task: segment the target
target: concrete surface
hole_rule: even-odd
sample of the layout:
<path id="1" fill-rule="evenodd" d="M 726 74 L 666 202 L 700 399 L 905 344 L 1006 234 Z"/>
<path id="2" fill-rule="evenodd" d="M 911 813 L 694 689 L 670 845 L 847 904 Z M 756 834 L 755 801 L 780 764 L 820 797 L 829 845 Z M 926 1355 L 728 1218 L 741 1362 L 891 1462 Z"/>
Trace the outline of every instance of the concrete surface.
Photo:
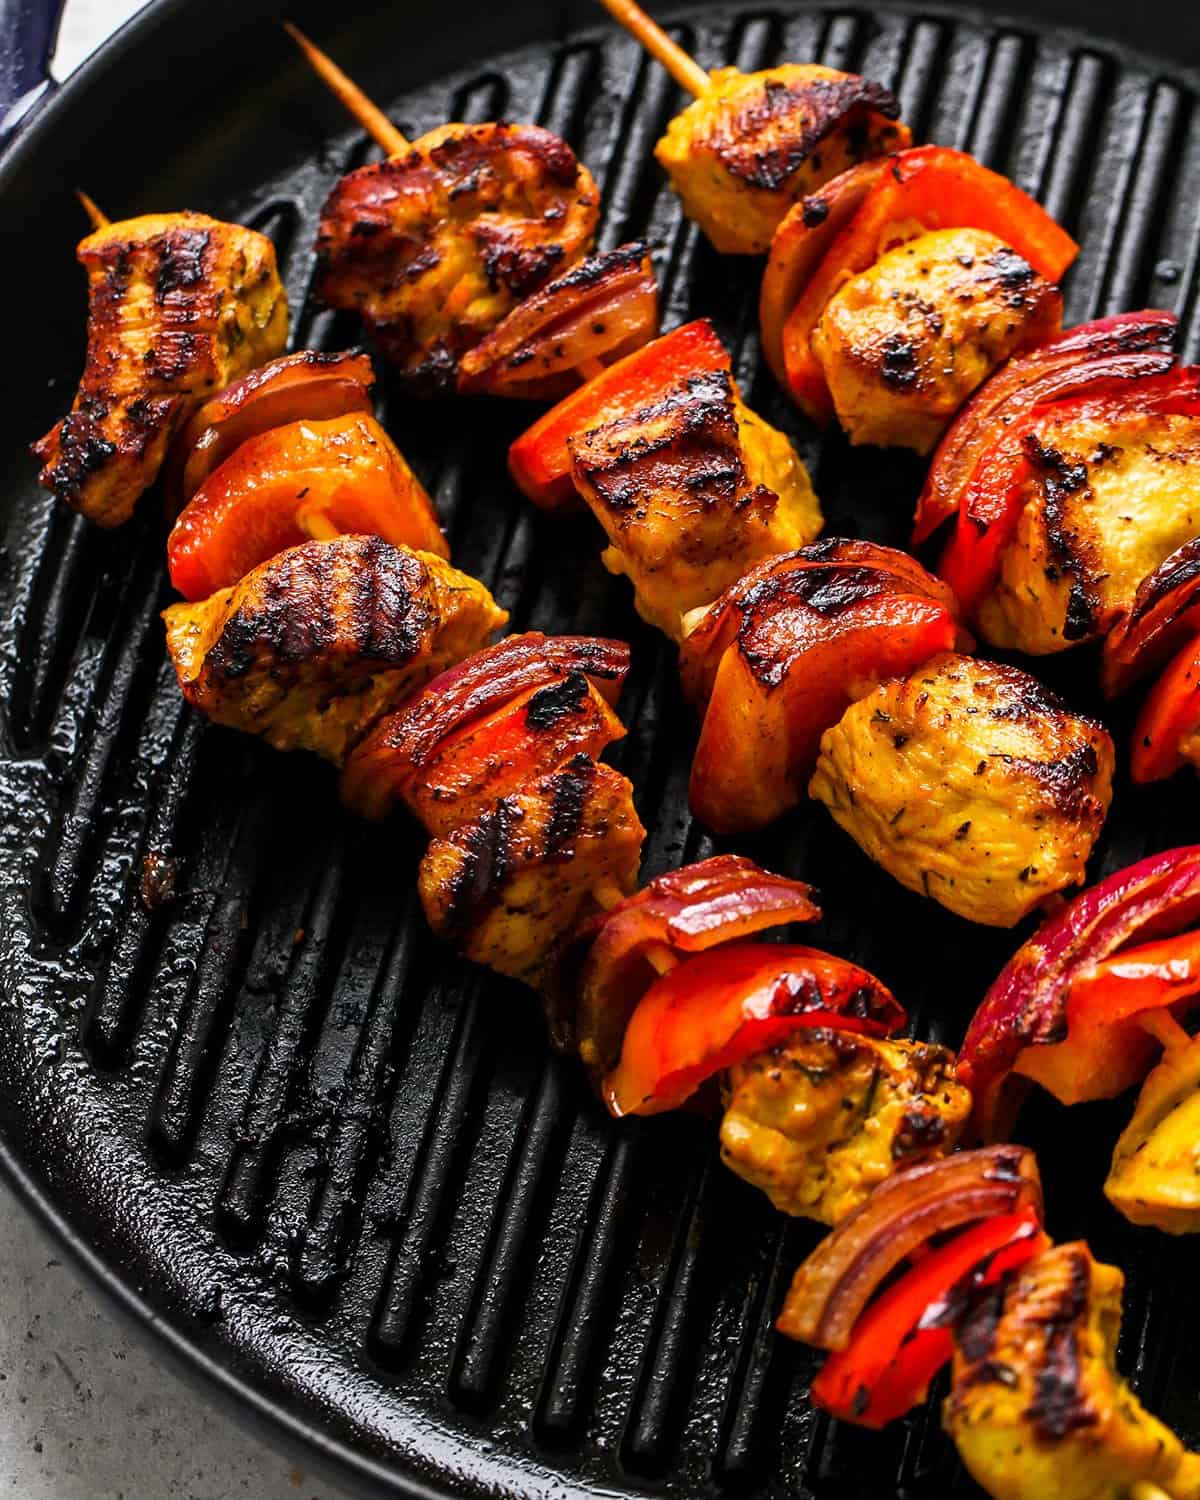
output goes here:
<path id="1" fill-rule="evenodd" d="M 128 1338 L 4 1188 L 0 1186 L 0 1495 L 30 1500 L 347 1500 L 351 1498 L 317 1483 L 216 1414 L 152 1358 L 144 1346 Z M 139 8 L 141 0 L 68 0 L 55 61 L 54 75 L 64 78 L 108 32 Z"/>

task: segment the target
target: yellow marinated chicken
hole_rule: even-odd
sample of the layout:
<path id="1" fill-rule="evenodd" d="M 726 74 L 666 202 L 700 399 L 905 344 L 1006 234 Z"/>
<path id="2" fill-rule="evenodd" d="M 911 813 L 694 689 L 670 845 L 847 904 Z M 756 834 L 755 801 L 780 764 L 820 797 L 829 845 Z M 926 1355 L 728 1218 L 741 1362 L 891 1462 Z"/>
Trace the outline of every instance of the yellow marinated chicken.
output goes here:
<path id="1" fill-rule="evenodd" d="M 487 812 L 430 844 L 420 866 L 417 888 L 433 931 L 473 960 L 537 987 L 553 966 L 560 947 L 584 918 L 599 910 L 593 893 L 599 885 L 629 895 L 636 883 L 645 832 L 633 807 L 631 782 L 614 770 L 581 753 L 563 767 L 498 800 Z"/>
<path id="2" fill-rule="evenodd" d="M 1144 1081 L 1134 1114 L 1117 1142 L 1104 1192 L 1117 1210 L 1135 1224 L 1153 1226 L 1174 1235 L 1200 1231 L 1200 1042 L 1169 1049 Z"/>
<path id="3" fill-rule="evenodd" d="M 652 405 L 569 439 L 574 483 L 604 529 L 610 544 L 601 557 L 609 571 L 630 576 L 639 614 L 677 641 L 683 638 L 682 616 L 712 600 L 762 558 L 798 548 L 817 536 L 823 520 L 805 468 L 787 437 L 747 409 L 729 372 L 717 370 L 689 377 Z"/>
<path id="4" fill-rule="evenodd" d="M 1182 544 L 1200 535 L 1200 417 L 1134 413 L 1118 418 L 1075 414 L 1044 420 L 1025 448 L 1033 470 L 1015 537 L 1003 553 L 1000 579 L 977 613 L 981 632 L 992 644 L 1033 654 L 1053 653 L 1105 633 L 1131 607 L 1139 584 Z"/>
<path id="5" fill-rule="evenodd" d="M 1075 714 L 1031 676 L 1015 668 L 955 654 L 941 654 L 907 677 L 887 680 L 851 706 L 833 728 L 825 732 L 809 793 L 826 805 L 837 823 L 897 880 L 972 921 L 1011 927 L 1052 893 L 1079 882 L 1109 806 L 1114 755 L 1111 737 L 1098 722 Z"/>
<path id="6" fill-rule="evenodd" d="M 905 447 L 927 454 L 966 398 L 1009 356 L 1052 335 L 1061 326 L 1061 292 L 997 237 L 977 229 L 959 228 L 928 232 L 885 253 L 869 269 L 843 284 L 827 303 L 812 334 L 812 350 L 824 373 L 839 422 L 853 443 Z"/>
<path id="7" fill-rule="evenodd" d="M 1172 1500 L 1196 1500 L 1200 1495 L 1200 1458 L 1185 1450 L 1173 1432 L 1143 1408 L 1115 1367 L 1124 1277 L 1119 1269 L 1094 1260 L 1085 1242 L 1073 1242 L 1046 1250 L 985 1296 L 957 1330 L 950 1396 L 943 1406 L 943 1422 L 970 1474 L 996 1500 L 1128 1500 L 1139 1481 L 1160 1486 Z"/>
<path id="8" fill-rule="evenodd" d="M 103 226 L 80 242 L 77 254 L 87 273 L 90 290 L 85 368 L 70 412 L 32 448 L 43 467 L 38 482 L 100 526 L 116 527 L 129 519 L 140 496 L 155 481 L 173 437 L 199 402 L 283 351 L 288 325 L 287 298 L 277 272 L 274 246 L 263 234 L 195 212 L 144 216 Z"/>
<path id="9" fill-rule="evenodd" d="M 816 64 L 787 64 L 748 74 L 731 67 L 713 71 L 709 88 L 672 120 L 654 152 L 691 218 L 696 221 L 720 253 L 763 254 L 770 248 L 771 238 L 790 206 L 857 162 L 903 149 L 911 143 L 911 132 L 898 119 L 898 103 L 880 84 Z"/>
<path id="10" fill-rule="evenodd" d="M 896 1170 L 949 1152 L 955 1148 L 971 1110 L 971 1093 L 954 1079 L 954 1054 L 940 1046 L 909 1041 L 883 1041 L 845 1031 L 802 1028 L 783 1044 L 737 1065 L 724 1076 L 725 1111 L 720 1132 L 723 1161 L 737 1174 L 764 1191 L 778 1210 L 834 1225 L 864 1201 L 873 1186 Z"/>
<path id="11" fill-rule="evenodd" d="M 584 256 L 592 245 L 601 200 L 594 179 L 563 140 L 539 126 L 501 123 L 447 124 L 420 137 L 406 153 L 352 171 L 339 180 L 324 206 L 318 236 L 318 294 L 329 306 L 357 313 L 373 331 L 381 348 L 418 393 L 454 390 L 459 357 L 480 341 L 517 303 Z"/>
<path id="12" fill-rule="evenodd" d="M 376 720 L 437 673 L 481 647 L 508 618 L 483 585 L 431 553 L 416 552 L 372 536 L 347 535 L 328 541 L 311 541 L 286 550 L 248 573 L 239 583 L 197 603 L 178 603 L 164 611 L 168 647 L 185 698 L 217 722 L 262 736 L 277 749 L 309 749 L 338 764 Z"/>

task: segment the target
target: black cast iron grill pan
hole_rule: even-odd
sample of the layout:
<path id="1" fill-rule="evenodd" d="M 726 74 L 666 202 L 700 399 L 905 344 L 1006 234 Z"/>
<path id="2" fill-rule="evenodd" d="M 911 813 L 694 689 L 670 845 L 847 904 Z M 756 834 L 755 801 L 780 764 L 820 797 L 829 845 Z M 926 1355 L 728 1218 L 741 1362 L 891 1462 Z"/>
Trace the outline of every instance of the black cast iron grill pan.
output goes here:
<path id="1" fill-rule="evenodd" d="M 186 205 L 250 223 L 275 238 L 294 305 L 294 344 L 338 348 L 359 335 L 308 301 L 316 212 L 333 177 L 368 154 L 281 36 L 273 0 L 195 6 L 162 0 L 38 113 L 0 167 L 7 364 L 0 487 L 0 1157 L 14 1181 L 116 1298 L 216 1390 L 365 1493 L 510 1497 L 595 1495 L 939 1497 L 973 1494 L 930 1408 L 881 1436 L 846 1430 L 811 1412 L 805 1395 L 815 1358 L 770 1329 L 787 1278 L 818 1230 L 785 1220 L 719 1165 L 711 1124 L 689 1116 L 614 1127 L 572 1067 L 550 1056 L 528 994 L 446 956 L 424 930 L 412 891 L 419 842 L 402 822 L 367 828 L 339 810 L 328 770 L 202 723 L 181 704 L 162 646 L 164 524 L 151 497 L 133 526 L 108 536 L 57 510 L 36 490 L 25 446 L 63 409 L 82 360 L 84 296 L 72 249 L 82 229 L 69 189 L 85 185 L 113 216 Z M 1200 357 L 1200 41 L 1197 18 L 1166 2 L 1137 12 L 1056 0 L 1004 21 L 961 10 L 743 5 L 676 15 L 678 33 L 706 65 L 810 58 L 864 72 L 894 87 L 917 136 L 969 149 L 1037 195 L 1084 243 L 1069 281 L 1068 322 L 1148 304 L 1179 311 L 1186 359 Z M 833 531 L 904 544 L 919 466 L 813 437 L 760 368 L 753 328 L 758 264 L 718 258 L 682 218 L 649 153 L 679 97 L 661 70 L 580 6 L 340 7 L 339 18 L 295 12 L 412 135 L 447 118 L 533 118 L 568 136 L 605 190 L 604 245 L 645 234 L 656 243 L 668 324 L 707 312 L 732 346 L 750 402 L 800 439 Z M 635 619 L 624 584 L 603 574 L 591 526 L 534 516 L 506 482 L 502 453 L 529 413 L 501 403 L 415 406 L 384 390 L 384 418 L 435 494 L 459 565 L 487 580 L 519 629 L 602 631 L 631 639 L 635 664 L 622 711 L 632 730 L 613 758 L 637 783 L 650 875 L 719 847 L 688 819 L 685 793 L 693 733 L 678 697 L 672 649 Z M 1022 1122 L 1041 1159 L 1054 1235 L 1084 1235 L 1130 1277 L 1121 1359 L 1142 1398 L 1193 1442 L 1200 1441 L 1200 1364 L 1193 1245 L 1134 1230 L 1105 1206 L 1099 1188 L 1123 1106 L 1062 1111 L 1038 1103 Z M 1017 938 L 972 928 L 895 887 L 812 807 L 740 848 L 823 889 L 828 915 L 816 941 L 877 971 L 911 1007 L 917 1033 L 951 1044 Z M 1181 780 L 1151 791 L 1120 785 L 1095 873 L 1200 833 L 1200 790 Z M 1095 708 L 1093 659 L 1050 662 L 1042 674 L 1081 708 Z"/>

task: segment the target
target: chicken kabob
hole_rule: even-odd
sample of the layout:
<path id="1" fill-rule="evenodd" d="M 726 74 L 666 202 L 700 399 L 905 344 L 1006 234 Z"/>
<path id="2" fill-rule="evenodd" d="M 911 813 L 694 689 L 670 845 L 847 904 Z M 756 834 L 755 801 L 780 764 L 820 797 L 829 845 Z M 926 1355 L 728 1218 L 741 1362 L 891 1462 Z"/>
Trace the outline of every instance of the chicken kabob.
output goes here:
<path id="1" fill-rule="evenodd" d="M 638 242 L 590 255 L 601 204 L 596 183 L 565 142 L 540 126 L 507 123 L 445 124 L 410 142 L 326 54 L 289 23 L 286 28 L 322 80 L 388 157 L 342 176 L 324 205 L 318 237 L 316 293 L 328 306 L 359 315 L 412 394 L 484 394 L 538 400 L 556 399 L 653 337 L 658 329 L 657 285 L 646 244 Z"/>
<path id="2" fill-rule="evenodd" d="M 821 518 L 802 466 L 788 440 L 746 410 L 729 373 L 729 357 L 709 324 L 701 320 L 662 336 L 558 404 L 512 445 L 508 466 L 521 488 L 545 508 L 560 508 L 569 483 L 593 511 L 609 539 L 604 565 L 632 578 L 638 612 L 680 644 L 683 688 L 703 721 L 690 785 L 692 811 L 719 834 L 762 828 L 801 802 L 806 785 L 867 852 L 902 882 L 972 920 L 1011 926 L 1048 896 L 1080 880 L 1109 804 L 1114 753 L 1102 726 L 1077 714 L 1019 669 L 975 660 L 952 591 L 906 554 L 874 544 L 835 538 L 809 544 Z"/>
<path id="3" fill-rule="evenodd" d="M 731 66 L 708 72 L 697 63 L 632 0 L 600 0 L 607 9 L 695 100 L 671 121 L 654 151 L 689 217 L 695 220 L 718 252 L 734 254 L 763 254 L 792 206 L 841 173 L 908 147 L 912 133 L 898 118 L 899 105 L 888 89 L 856 75 L 814 64 L 785 64 L 746 74 Z"/>
<path id="4" fill-rule="evenodd" d="M 150 214 L 111 223 L 86 195 L 80 195 L 94 230 L 79 243 L 77 254 L 87 273 L 89 297 L 85 367 L 69 413 L 32 447 L 42 466 L 38 483 L 95 523 L 109 529 L 128 522 L 141 496 L 157 480 L 172 442 L 201 402 L 246 372 L 281 353 L 287 337 L 288 307 L 271 240 L 258 232 L 196 213 Z"/>

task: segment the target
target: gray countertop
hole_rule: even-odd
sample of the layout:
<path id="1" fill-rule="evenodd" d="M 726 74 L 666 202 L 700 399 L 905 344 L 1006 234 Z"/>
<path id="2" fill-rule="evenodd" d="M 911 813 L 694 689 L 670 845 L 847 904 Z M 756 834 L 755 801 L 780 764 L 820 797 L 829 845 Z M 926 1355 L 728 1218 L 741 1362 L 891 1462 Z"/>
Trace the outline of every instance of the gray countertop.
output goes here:
<path id="1" fill-rule="evenodd" d="M 0 1186 L 0 1494 L 27 1500 L 260 1500 L 349 1500 L 310 1477 L 228 1422 L 158 1364 L 144 1345 L 128 1337 L 10 1193 Z M 55 76 L 65 77 L 106 35 L 140 7 L 141 0 L 68 0 L 55 61 Z"/>

